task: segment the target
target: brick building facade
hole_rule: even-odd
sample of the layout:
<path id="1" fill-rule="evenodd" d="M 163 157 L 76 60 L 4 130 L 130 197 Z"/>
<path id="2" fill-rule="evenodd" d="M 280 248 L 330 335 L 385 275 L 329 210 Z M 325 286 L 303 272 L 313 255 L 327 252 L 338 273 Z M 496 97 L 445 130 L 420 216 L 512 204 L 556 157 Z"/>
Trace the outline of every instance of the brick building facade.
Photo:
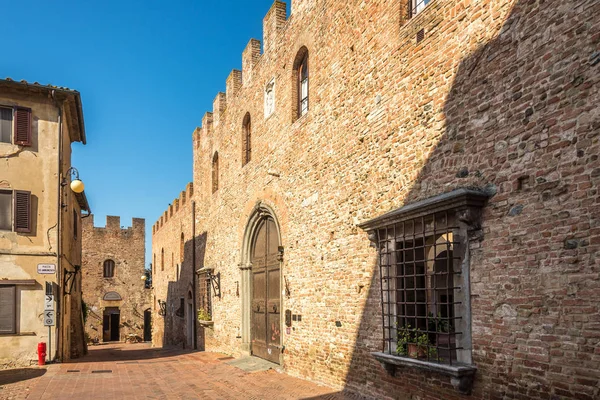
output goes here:
<path id="1" fill-rule="evenodd" d="M 242 54 L 242 71 L 233 70 L 193 137 L 194 157 L 193 202 L 171 206 L 153 226 L 155 309 L 167 319 L 176 312 L 197 332 L 197 347 L 234 355 L 252 354 L 280 364 L 289 374 L 376 398 L 453 399 L 468 393 L 474 398 L 554 398 L 591 399 L 600 397 L 599 228 L 598 207 L 600 108 L 599 74 L 600 3 L 590 0 L 577 2 L 471 1 L 434 0 L 413 9 L 400 1 L 345 2 L 297 0 L 288 19 L 284 2 L 275 2 L 263 21 L 263 42 L 252 39 Z M 164 337 L 155 336 L 155 345 L 194 341 L 189 331 L 164 323 Z M 168 293 L 181 251 L 179 287 L 187 287 L 194 298 Z M 205 321 L 192 325 L 193 311 L 201 309 Z"/>
<path id="2" fill-rule="evenodd" d="M 85 329 L 88 339 L 93 342 L 123 341 L 130 335 L 135 335 L 142 339 L 150 340 L 151 324 L 151 291 L 140 277 L 145 276 L 145 219 L 133 218 L 131 227 L 122 229 L 119 216 L 107 216 L 105 227 L 94 227 L 94 216 L 84 219 L 83 230 L 83 259 L 82 268 L 83 298 L 87 306 L 87 315 Z"/>

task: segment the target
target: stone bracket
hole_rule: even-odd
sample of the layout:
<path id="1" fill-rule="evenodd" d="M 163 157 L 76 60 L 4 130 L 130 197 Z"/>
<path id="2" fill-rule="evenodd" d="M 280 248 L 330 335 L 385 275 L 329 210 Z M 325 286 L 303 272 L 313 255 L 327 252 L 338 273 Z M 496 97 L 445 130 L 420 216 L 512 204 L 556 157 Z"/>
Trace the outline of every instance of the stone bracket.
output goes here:
<path id="1" fill-rule="evenodd" d="M 461 394 L 470 395 L 472 390 L 475 372 L 477 371 L 477 366 L 465 364 L 449 365 L 441 364 L 422 360 L 396 356 L 380 352 L 372 352 L 372 356 L 380 362 L 389 375 L 395 377 L 398 369 L 403 367 L 408 368 L 413 368 L 436 373 L 450 377 L 450 381 L 453 387 Z"/>

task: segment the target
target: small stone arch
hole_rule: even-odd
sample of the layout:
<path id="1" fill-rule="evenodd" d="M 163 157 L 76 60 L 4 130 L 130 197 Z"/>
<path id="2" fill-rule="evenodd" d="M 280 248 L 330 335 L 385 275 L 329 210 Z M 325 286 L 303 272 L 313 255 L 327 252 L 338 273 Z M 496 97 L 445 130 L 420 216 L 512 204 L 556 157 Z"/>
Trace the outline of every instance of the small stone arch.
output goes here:
<path id="1" fill-rule="evenodd" d="M 109 292 L 108 292 L 103 296 L 103 300 L 108 301 L 118 301 L 122 300 L 122 299 L 121 295 L 117 292 L 113 291 Z"/>

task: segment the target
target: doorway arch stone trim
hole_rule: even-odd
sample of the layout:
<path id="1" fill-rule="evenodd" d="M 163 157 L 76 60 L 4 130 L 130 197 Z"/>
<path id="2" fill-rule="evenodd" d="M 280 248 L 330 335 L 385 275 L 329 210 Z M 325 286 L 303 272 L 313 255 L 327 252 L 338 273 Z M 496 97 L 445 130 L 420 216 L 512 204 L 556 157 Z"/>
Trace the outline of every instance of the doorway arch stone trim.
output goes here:
<path id="1" fill-rule="evenodd" d="M 278 245 L 281 249 L 282 244 L 281 233 L 281 227 L 273 207 L 263 201 L 258 201 L 252 210 L 246 224 L 242 241 L 241 257 L 239 265 L 241 286 L 240 295 L 242 303 L 241 306 L 241 334 L 242 342 L 241 351 L 247 355 L 251 355 L 251 313 L 252 291 L 252 275 L 251 252 L 253 239 L 262 221 L 270 217 L 274 221 L 277 231 Z M 284 259 L 280 258 L 280 282 L 283 275 L 282 267 Z M 280 294 L 282 308 L 283 310 L 283 299 Z M 280 353 L 280 360 L 282 355 Z"/>

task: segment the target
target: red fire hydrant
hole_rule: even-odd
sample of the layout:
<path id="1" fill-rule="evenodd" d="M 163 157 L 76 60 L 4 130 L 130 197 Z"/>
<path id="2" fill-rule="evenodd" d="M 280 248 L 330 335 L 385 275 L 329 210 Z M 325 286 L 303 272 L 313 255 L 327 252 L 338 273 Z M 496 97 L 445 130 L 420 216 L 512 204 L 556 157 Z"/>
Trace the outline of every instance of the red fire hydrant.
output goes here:
<path id="1" fill-rule="evenodd" d="M 46 344 L 45 342 L 41 342 L 39 343 L 38 344 L 37 352 L 38 354 L 38 365 L 41 365 L 39 366 L 45 365 L 46 351 Z"/>

